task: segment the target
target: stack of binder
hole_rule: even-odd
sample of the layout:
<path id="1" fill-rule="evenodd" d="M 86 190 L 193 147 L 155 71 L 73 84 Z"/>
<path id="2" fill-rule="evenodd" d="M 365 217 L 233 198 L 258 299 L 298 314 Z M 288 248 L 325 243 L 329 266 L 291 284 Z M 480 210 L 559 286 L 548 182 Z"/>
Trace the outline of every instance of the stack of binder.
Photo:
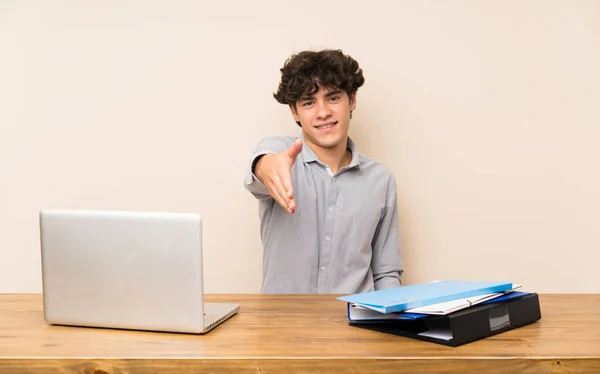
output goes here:
<path id="1" fill-rule="evenodd" d="M 506 282 L 441 281 L 343 296 L 337 299 L 347 302 L 348 323 L 353 326 L 391 334 L 413 338 L 449 346 L 457 346 L 533 323 L 541 319 L 541 314 L 538 293 L 516 291 L 522 286 Z"/>

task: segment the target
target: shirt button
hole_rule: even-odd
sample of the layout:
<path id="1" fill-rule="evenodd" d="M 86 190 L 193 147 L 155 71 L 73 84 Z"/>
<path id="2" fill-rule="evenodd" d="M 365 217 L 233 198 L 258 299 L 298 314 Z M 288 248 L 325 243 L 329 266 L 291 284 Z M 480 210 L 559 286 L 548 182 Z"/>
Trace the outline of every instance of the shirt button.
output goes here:
<path id="1" fill-rule="evenodd" d="M 329 235 L 328 237 L 327 235 L 325 238 L 326 241 L 329 241 L 330 239 Z"/>
<path id="2" fill-rule="evenodd" d="M 330 212 L 333 211 L 333 207 L 329 207 L 328 209 Z"/>
<path id="3" fill-rule="evenodd" d="M 326 269 L 323 265 L 320 269 L 321 271 L 325 271 Z"/>
<path id="4" fill-rule="evenodd" d="M 333 181 L 336 181 L 336 177 L 333 177 Z"/>

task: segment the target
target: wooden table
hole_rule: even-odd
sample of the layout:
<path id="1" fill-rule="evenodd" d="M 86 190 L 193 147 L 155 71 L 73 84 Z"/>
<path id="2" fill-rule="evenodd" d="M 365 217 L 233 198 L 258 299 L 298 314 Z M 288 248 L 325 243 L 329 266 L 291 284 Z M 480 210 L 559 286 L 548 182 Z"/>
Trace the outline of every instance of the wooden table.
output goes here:
<path id="1" fill-rule="evenodd" d="M 501 373 L 600 373 L 600 295 L 540 295 L 542 320 L 527 326 L 455 348 L 348 326 L 345 305 L 334 296 L 318 295 L 284 296 L 260 295 L 208 295 L 208 301 L 236 302 L 241 305 L 241 313 L 205 335 L 194 335 L 54 326 L 47 325 L 43 320 L 41 295 L 22 294 L 10 295 L 0 295 L 0 373 L 141 373 L 154 372 L 193 373 L 224 372 L 253 374 L 315 372 L 354 373 L 447 373 L 452 372 Z"/>

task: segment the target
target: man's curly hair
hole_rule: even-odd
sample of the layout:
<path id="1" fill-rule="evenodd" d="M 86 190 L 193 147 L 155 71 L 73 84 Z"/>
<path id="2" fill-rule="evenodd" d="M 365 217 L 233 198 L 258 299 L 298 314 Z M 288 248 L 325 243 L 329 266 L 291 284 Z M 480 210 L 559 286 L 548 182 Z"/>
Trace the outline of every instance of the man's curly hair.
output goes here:
<path id="1" fill-rule="evenodd" d="M 364 83 L 363 73 L 357 61 L 340 50 L 333 50 L 328 49 L 319 51 L 303 51 L 290 57 L 280 70 L 282 74 L 278 89 L 273 96 L 279 103 L 291 105 L 295 107 L 296 103 L 302 96 L 315 94 L 321 86 L 331 89 L 342 89 L 351 97 Z"/>

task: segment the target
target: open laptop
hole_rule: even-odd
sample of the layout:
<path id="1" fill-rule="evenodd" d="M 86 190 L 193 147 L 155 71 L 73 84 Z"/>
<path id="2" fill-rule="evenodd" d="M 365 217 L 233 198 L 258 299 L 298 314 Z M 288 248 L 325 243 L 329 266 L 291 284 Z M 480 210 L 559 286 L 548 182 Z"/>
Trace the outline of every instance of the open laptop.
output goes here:
<path id="1" fill-rule="evenodd" d="M 46 322 L 50 324 L 202 334 L 209 331 L 239 311 L 239 304 L 205 303 L 203 290 L 202 223 L 200 215 L 185 213 L 153 213 L 135 212 L 59 210 L 50 209 L 40 211 L 40 222 L 44 315 Z"/>

